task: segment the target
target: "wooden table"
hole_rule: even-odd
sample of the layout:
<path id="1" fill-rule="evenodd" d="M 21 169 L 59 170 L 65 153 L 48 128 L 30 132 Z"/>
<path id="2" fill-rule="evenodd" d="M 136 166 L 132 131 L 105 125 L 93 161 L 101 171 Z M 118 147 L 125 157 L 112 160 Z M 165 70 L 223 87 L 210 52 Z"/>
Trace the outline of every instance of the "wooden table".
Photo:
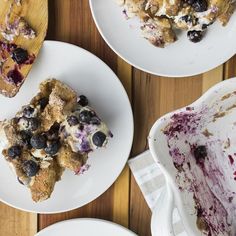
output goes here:
<path id="1" fill-rule="evenodd" d="M 47 39 L 60 40 L 78 45 L 86 49 L 95 54 L 108 64 L 118 76 L 121 80 L 130 98 L 133 108 L 135 123 L 135 131 L 134 142 L 131 156 L 138 154 L 148 148 L 146 138 L 152 125 L 157 118 L 168 112 L 191 103 L 210 87 L 221 80 L 227 79 L 236 75 L 236 56 L 223 65 L 207 73 L 189 78 L 167 78 L 150 75 L 132 67 L 119 58 L 106 44 L 99 34 L 92 19 L 89 7 L 88 0 L 49 0 L 49 26 Z M 71 218 L 84 217 L 94 217 L 113 221 L 129 228 L 141 236 L 150 236 L 150 221 L 151 213 L 132 175 L 127 166 L 121 175 L 112 187 L 96 200 L 82 208 L 61 214 L 45 215 L 39 215 L 27 213 L 12 208 L 0 203 L 0 236 L 32 236 L 39 230 L 56 222 Z"/>

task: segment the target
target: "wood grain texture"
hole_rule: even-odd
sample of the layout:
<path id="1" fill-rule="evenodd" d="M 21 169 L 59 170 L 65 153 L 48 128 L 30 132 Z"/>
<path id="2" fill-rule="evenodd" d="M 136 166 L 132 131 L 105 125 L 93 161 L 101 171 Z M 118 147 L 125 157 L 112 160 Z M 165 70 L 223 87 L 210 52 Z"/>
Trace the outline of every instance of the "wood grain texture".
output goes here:
<path id="1" fill-rule="evenodd" d="M 7 13 L 11 12 L 10 19 L 11 23 L 20 17 L 25 20 L 36 33 L 36 37 L 32 39 L 27 39 L 20 35 L 15 37 L 13 43 L 17 45 L 22 48 L 26 49 L 30 55 L 33 55 L 37 56 L 41 47 L 43 42 L 46 35 L 48 23 L 48 0 L 35 0 L 37 1 L 26 0 L 22 1 L 21 6 L 17 6 L 14 2 L 14 0 L 10 0 L 6 1 L 4 0 L 0 0 L 0 25 L 4 28 L 6 27 L 5 20 Z M 4 79 L 0 76 L 0 91 L 7 96 L 11 97 L 15 95 L 19 89 L 19 85 L 18 87 L 9 83 L 6 83 Z M 15 67 L 15 62 L 10 59 L 4 63 L 3 72 L 5 75 L 9 70 L 9 68 L 12 69 Z M 33 64 L 24 65 L 18 68 L 23 76 L 26 77 L 30 70 Z M 0 33 L 0 40 L 4 42 L 4 39 Z M 13 2 L 12 8 L 10 7 Z"/>
<path id="2" fill-rule="evenodd" d="M 225 62 L 224 71 L 224 79 L 228 79 L 236 76 L 236 56 L 232 57 L 226 64 Z"/>
<path id="3" fill-rule="evenodd" d="M 37 231 L 37 216 L 36 214 L 26 213 L 22 211 L 18 210 L 17 210 L 2 203 L 0 203 L 0 235 L 3 236 L 33 236 Z"/>
<path id="4" fill-rule="evenodd" d="M 211 87 L 217 83 L 223 80 L 224 78 L 223 74 L 224 70 L 224 66 L 222 65 L 218 67 L 213 70 L 212 70 L 208 72 L 203 75 L 203 79 L 202 92 L 205 92 Z"/>
<path id="5" fill-rule="evenodd" d="M 116 181 L 114 185 L 113 202 L 113 216 L 112 221 L 122 225 L 128 228 L 129 226 L 129 205 L 130 183 L 130 171 L 128 165 L 126 165 L 126 166 L 118 180 Z M 120 58 L 117 58 L 117 74 L 120 79 L 120 80 L 125 88 L 130 100 L 132 100 L 132 67 Z"/>
<path id="6" fill-rule="evenodd" d="M 89 7 L 88 1 L 84 0 L 70 0 L 66 1 L 60 0 L 50 0 L 49 3 L 49 16 L 50 14 L 47 39 L 56 40 L 67 42 L 80 46 L 88 50 L 98 56 L 111 67 L 114 72 L 117 72 L 117 57 L 115 53 L 107 46 L 97 30 L 92 18 Z"/>

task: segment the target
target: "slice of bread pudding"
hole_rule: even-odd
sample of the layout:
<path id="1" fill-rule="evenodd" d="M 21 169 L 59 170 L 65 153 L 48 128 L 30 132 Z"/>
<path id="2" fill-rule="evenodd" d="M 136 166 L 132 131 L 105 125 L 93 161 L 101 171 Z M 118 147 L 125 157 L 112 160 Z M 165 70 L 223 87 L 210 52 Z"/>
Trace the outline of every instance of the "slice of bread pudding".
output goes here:
<path id="1" fill-rule="evenodd" d="M 75 91 L 66 85 L 59 81 L 54 79 L 48 79 L 40 84 L 40 91 L 31 101 L 29 105 L 23 106 L 21 110 L 16 114 L 14 118 L 0 122 L 0 135 L 1 139 L 0 144 L 3 149 L 2 153 L 15 173 L 19 182 L 29 188 L 31 192 L 32 198 L 35 202 L 46 200 L 51 196 L 56 182 L 60 180 L 63 172 L 65 168 L 77 173 L 85 166 L 88 158 L 88 153 L 97 148 L 105 146 L 108 140 L 112 135 L 108 128 L 100 119 L 92 108 L 88 106 L 88 100 L 84 95 L 78 97 Z"/>

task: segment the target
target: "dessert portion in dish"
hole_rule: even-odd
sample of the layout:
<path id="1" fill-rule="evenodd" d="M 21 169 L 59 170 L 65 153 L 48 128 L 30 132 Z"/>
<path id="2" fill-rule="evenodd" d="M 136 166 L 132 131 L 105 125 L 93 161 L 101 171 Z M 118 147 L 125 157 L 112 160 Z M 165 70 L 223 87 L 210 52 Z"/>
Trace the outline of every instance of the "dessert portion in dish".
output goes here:
<path id="1" fill-rule="evenodd" d="M 27 12 L 30 4 L 24 1 L 16 0 L 9 1 L 4 1 L 4 3 L 0 3 L 1 4 L 0 19 L 0 93 L 7 97 L 11 97 L 15 96 L 24 82 L 29 71 L 33 63 L 41 45 L 46 33 L 46 28 L 44 31 L 44 23 L 38 27 L 36 27 L 38 23 L 29 21 L 29 17 L 23 12 Z M 30 25 L 34 23 L 35 29 Z"/>
<path id="2" fill-rule="evenodd" d="M 236 93 L 233 92 L 213 102 L 209 105 L 204 103 L 201 108 L 196 110 L 194 107 L 189 107 L 184 111 L 174 114 L 171 118 L 171 122 L 167 125 L 163 131 L 166 136 L 169 153 L 172 159 L 177 172 L 175 181 L 181 193 L 185 196 L 190 194 L 195 203 L 195 212 L 197 219 L 197 225 L 204 235 L 219 236 L 236 236 L 236 151 L 235 140 L 236 136 L 234 135 L 236 127 L 235 118 L 235 111 Z"/>
<path id="3" fill-rule="evenodd" d="M 0 84 L 0 93 L 8 97 L 11 97 L 15 95 L 25 80 L 25 78 L 21 72 L 21 71 L 25 66 L 29 66 L 30 65 L 34 62 L 35 56 L 34 54 L 29 54 L 27 50 L 20 47 L 13 43 L 4 42 L 0 41 L 0 79 L 1 77 Z"/>
<path id="4" fill-rule="evenodd" d="M 32 29 L 28 23 L 24 18 L 14 14 L 13 12 L 14 4 L 10 3 L 9 11 L 6 15 L 5 20 L 0 26 L 0 76 L 2 80 L 0 82 L 0 91 L 3 95 L 11 97 L 15 95 L 24 81 L 24 77 L 21 71 L 26 66 L 32 64 L 35 58 L 35 54 L 30 54 L 26 48 L 23 48 L 15 43 L 16 37 L 23 38 L 26 40 L 33 40 L 36 36 L 36 32 Z M 21 6 L 19 1 L 16 2 L 17 8 Z"/>
<path id="5" fill-rule="evenodd" d="M 4 24 L 1 24 L 0 31 L 0 32 L 2 36 L 5 40 L 10 42 L 14 41 L 15 38 L 19 36 L 23 37 L 27 39 L 33 39 L 36 37 L 36 33 L 28 23 L 23 17 L 16 15 L 18 14 L 13 13 L 13 9 L 14 5 L 12 2 L 9 8 L 9 11 L 6 15 Z M 15 3 L 17 6 L 21 6 L 21 2 L 19 1 Z"/>
<path id="6" fill-rule="evenodd" d="M 199 42 L 202 40 L 204 33 L 211 24 L 218 20 L 223 26 L 227 24 L 236 7 L 236 2 L 233 0 L 174 0 L 170 1 L 166 0 L 118 0 L 118 3 L 124 7 L 124 13 L 128 19 L 136 16 L 140 18 L 142 24 L 141 28 L 143 37 L 149 40 L 153 44 L 158 47 L 163 47 L 168 44 L 172 43 L 177 40 L 176 30 L 182 30 L 187 31 L 187 36 L 189 40 L 195 43 Z"/>
<path id="7" fill-rule="evenodd" d="M 26 186 L 30 189 L 32 195 L 32 199 L 36 202 L 45 200 L 49 198 L 54 188 L 55 183 L 60 180 L 65 167 L 79 175 L 87 166 L 88 154 L 98 148 L 103 147 L 107 144 L 108 138 L 112 136 L 110 131 L 97 115 L 93 109 L 89 107 L 87 98 L 83 95 L 79 97 L 71 88 L 59 81 L 54 79 L 50 79 L 40 83 L 40 92 L 33 98 L 29 104 L 25 106 L 16 114 L 14 118 L 0 122 L 0 143 L 3 155 L 15 173 L 20 183 Z"/>

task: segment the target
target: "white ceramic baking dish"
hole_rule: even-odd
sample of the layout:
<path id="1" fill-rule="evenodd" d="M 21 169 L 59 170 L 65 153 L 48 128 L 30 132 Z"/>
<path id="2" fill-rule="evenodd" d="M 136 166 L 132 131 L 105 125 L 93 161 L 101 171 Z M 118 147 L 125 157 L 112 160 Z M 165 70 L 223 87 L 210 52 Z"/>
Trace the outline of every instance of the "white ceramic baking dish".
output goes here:
<path id="1" fill-rule="evenodd" d="M 207 230 L 213 231 L 209 235 L 216 236 L 228 235 L 232 236 L 236 235 L 236 174 L 236 77 L 222 82 L 213 87 L 205 93 L 202 97 L 192 104 L 176 111 L 168 114 L 156 121 L 149 134 L 149 145 L 152 156 L 158 164 L 165 176 L 167 185 L 166 189 L 158 200 L 155 210 L 153 212 L 151 228 L 153 236 L 174 236 L 172 220 L 173 207 L 177 207 L 179 213 L 188 236 L 193 236 L 208 235 Z M 201 220 L 204 219 L 209 223 L 213 216 L 231 222 L 231 227 L 227 226 L 230 232 L 221 232 L 221 228 L 215 229 L 208 227 L 204 232 L 197 227 L 197 215 L 201 209 L 206 210 L 203 216 L 208 215 L 205 219 L 201 214 Z M 195 147 L 203 145 L 207 148 L 207 158 L 203 160 L 204 167 L 201 166 L 194 156 Z M 212 201 L 213 196 L 217 196 L 218 202 L 214 207 L 218 206 L 219 202 L 223 203 L 218 208 L 226 209 L 220 215 L 217 209 L 215 215 L 210 213 L 211 208 L 207 208 Z M 182 182 L 186 177 L 186 172 L 191 181 Z M 190 176 L 197 179 L 195 183 Z M 194 196 L 200 199 L 195 201 Z M 228 213 L 227 218 L 223 216 Z M 203 178 L 203 169 L 205 173 Z M 229 201 L 225 201 L 226 197 Z"/>

